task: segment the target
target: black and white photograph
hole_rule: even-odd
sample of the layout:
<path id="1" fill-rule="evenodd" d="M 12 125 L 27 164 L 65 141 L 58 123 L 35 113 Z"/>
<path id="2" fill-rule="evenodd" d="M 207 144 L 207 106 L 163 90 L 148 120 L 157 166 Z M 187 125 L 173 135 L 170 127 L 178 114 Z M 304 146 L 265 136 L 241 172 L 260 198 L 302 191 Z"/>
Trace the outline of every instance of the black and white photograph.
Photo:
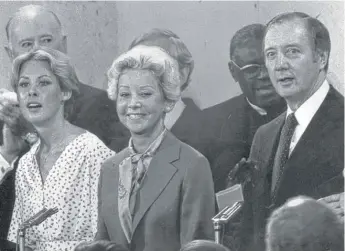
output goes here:
<path id="1" fill-rule="evenodd" d="M 0 1 L 0 207 L 0 251 L 344 251 L 344 54 L 345 1 L 193 1 Z"/>

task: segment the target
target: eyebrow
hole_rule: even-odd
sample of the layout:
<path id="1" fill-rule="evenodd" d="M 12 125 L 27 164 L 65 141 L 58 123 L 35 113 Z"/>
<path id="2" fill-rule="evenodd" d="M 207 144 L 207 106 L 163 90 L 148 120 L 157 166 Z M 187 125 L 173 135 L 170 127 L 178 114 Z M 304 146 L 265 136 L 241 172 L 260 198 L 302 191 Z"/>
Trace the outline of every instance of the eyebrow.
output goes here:
<path id="1" fill-rule="evenodd" d="M 27 41 L 31 41 L 34 40 L 34 37 L 29 37 L 27 38 L 26 38 L 19 40 L 19 44 L 20 43 Z M 52 37 L 54 36 L 51 34 L 43 34 L 39 37 L 41 38 L 42 37 L 49 37 L 47 36 Z"/>

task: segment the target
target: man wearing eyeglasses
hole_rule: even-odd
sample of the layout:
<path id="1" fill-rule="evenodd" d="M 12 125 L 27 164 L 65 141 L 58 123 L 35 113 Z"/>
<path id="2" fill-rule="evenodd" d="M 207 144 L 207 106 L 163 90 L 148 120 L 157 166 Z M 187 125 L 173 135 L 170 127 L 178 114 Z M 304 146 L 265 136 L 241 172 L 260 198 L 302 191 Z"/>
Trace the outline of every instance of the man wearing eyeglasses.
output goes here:
<path id="1" fill-rule="evenodd" d="M 226 178 L 229 172 L 242 157 L 248 158 L 253 137 L 258 127 L 270 121 L 284 111 L 286 107 L 285 101 L 276 93 L 270 81 L 264 62 L 262 51 L 262 41 L 265 27 L 260 24 L 253 24 L 244 27 L 236 32 L 231 41 L 230 46 L 230 61 L 228 65 L 231 74 L 235 81 L 239 84 L 243 94 L 212 107 L 204 110 L 205 124 L 205 131 L 204 136 L 214 138 L 215 142 L 210 148 L 213 153 L 208 155 L 211 165 L 214 178 L 215 188 L 216 192 L 225 189 L 226 185 Z"/>

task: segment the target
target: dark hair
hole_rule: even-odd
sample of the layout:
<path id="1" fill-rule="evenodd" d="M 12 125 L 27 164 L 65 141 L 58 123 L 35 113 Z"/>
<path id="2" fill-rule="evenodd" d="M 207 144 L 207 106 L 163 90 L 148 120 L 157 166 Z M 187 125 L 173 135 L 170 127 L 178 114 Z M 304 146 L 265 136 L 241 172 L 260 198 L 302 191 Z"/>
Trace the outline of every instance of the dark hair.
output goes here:
<path id="1" fill-rule="evenodd" d="M 6 32 L 7 39 L 9 42 L 10 36 L 10 26 L 14 18 L 21 13 L 24 12 L 29 9 L 34 9 L 38 11 L 45 11 L 51 14 L 56 21 L 60 28 L 62 26 L 60 21 L 56 14 L 53 12 L 40 5 L 27 5 L 18 9 L 18 10 L 8 21 L 5 28 Z"/>
<path id="2" fill-rule="evenodd" d="M 255 39 L 260 41 L 260 43 L 263 39 L 265 31 L 265 26 L 262 24 L 255 23 L 255 24 L 248 25 L 242 28 L 235 33 L 231 40 L 230 45 L 230 59 L 234 60 L 233 59 L 233 56 L 235 49 L 246 44 L 247 42 Z"/>
<path id="3" fill-rule="evenodd" d="M 149 46 L 156 46 L 160 47 L 166 51 L 173 58 L 178 61 L 180 71 L 185 68 L 189 68 L 189 73 L 186 82 L 181 85 L 181 89 L 182 91 L 188 86 L 191 81 L 191 75 L 193 71 L 194 67 L 194 61 L 190 52 L 187 47 L 180 38 L 173 32 L 169 30 L 165 29 L 161 29 L 155 28 L 139 36 L 133 40 L 129 47 L 129 50 L 136 46 L 141 44 Z"/>
<path id="4" fill-rule="evenodd" d="M 266 232 L 266 242 L 268 251 L 344 251 L 344 231 L 343 226 L 338 217 L 327 205 L 305 196 L 300 196 L 291 199 L 282 206 L 273 212 L 268 221 Z"/>
<path id="5" fill-rule="evenodd" d="M 128 249 L 121 245 L 114 242 L 107 241 L 103 240 L 98 240 L 100 241 L 92 241 L 80 243 L 74 250 L 75 251 L 129 251 Z"/>
<path id="6" fill-rule="evenodd" d="M 265 37 L 268 31 L 272 26 L 284 23 L 289 21 L 296 20 L 300 20 L 304 21 L 307 29 L 313 42 L 314 49 L 318 54 L 318 51 L 325 52 L 328 54 L 327 58 L 327 62 L 325 66 L 325 71 L 328 71 L 330 51 L 331 49 L 331 44 L 329 32 L 325 25 L 316 18 L 314 18 L 305 13 L 299 12 L 289 12 L 278 15 L 268 22 L 266 26 Z"/>
<path id="7" fill-rule="evenodd" d="M 212 241 L 206 240 L 194 240 L 184 245 L 180 250 L 181 251 L 229 251 L 226 247 L 220 244 L 216 243 Z"/>

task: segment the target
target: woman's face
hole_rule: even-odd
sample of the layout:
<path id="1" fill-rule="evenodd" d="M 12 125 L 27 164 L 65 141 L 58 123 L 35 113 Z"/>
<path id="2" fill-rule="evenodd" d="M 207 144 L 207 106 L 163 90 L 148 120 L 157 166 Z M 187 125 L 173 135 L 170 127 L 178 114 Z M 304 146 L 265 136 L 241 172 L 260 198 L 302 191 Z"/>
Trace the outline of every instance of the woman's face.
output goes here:
<path id="1" fill-rule="evenodd" d="M 62 92 L 57 78 L 52 72 L 47 61 L 29 60 L 22 65 L 17 86 L 17 91 L 20 107 L 24 117 L 30 122 L 35 125 L 39 125 L 54 118 L 59 113 L 63 113 L 63 107 L 62 103 L 69 98 L 67 93 Z"/>
<path id="2" fill-rule="evenodd" d="M 132 135 L 145 135 L 143 134 L 151 135 L 163 129 L 164 112 L 166 112 L 170 110 L 169 102 L 165 100 L 164 96 L 158 81 L 154 76 L 153 73 L 147 70 L 130 70 L 120 76 L 118 86 L 117 101 L 117 112 L 121 123 L 129 129 Z"/>

